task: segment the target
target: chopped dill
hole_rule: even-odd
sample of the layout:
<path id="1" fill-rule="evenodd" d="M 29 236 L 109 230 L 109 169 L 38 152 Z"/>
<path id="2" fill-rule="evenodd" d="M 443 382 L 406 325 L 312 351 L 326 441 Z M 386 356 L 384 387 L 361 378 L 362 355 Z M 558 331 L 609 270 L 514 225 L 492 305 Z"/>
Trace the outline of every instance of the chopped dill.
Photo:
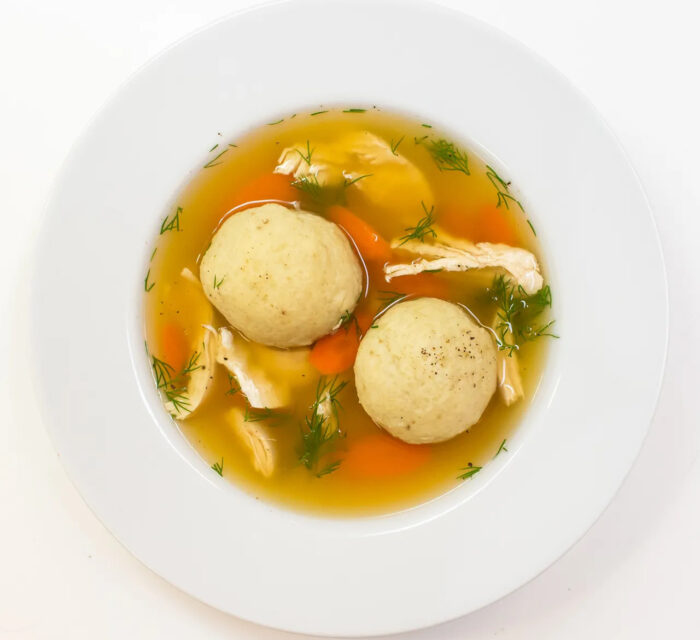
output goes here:
<path id="1" fill-rule="evenodd" d="M 375 324 L 372 324 L 370 327 L 370 329 L 375 329 L 379 328 L 379 325 Z"/>
<path id="2" fill-rule="evenodd" d="M 337 397 L 346 386 L 347 382 L 339 382 L 336 376 L 329 383 L 324 375 L 319 380 L 316 391 L 316 398 L 311 407 L 311 412 L 305 419 L 301 431 L 301 449 L 299 455 L 299 462 L 311 471 L 316 470 L 319 460 L 330 443 L 340 436 L 340 431 L 338 427 L 330 422 L 330 417 L 321 411 L 321 404 L 330 400 L 331 410 L 337 424 L 338 416 L 338 410 L 341 406 Z M 333 463 L 323 470 L 330 468 L 329 473 L 337 469 L 338 464 Z M 317 472 L 316 476 L 325 475 L 321 472 Z"/>
<path id="3" fill-rule="evenodd" d="M 343 110 L 343 113 L 365 113 L 367 109 L 359 108 L 349 108 L 351 109 L 347 109 Z"/>
<path id="4" fill-rule="evenodd" d="M 313 200 L 319 200 L 322 198 L 323 188 L 319 183 L 316 175 L 311 174 L 307 176 L 302 176 L 291 183 L 293 187 L 309 195 Z"/>
<path id="5" fill-rule="evenodd" d="M 391 151 L 393 155 L 397 156 L 398 155 L 397 150 L 402 141 L 404 140 L 405 136 L 400 136 L 402 137 L 397 140 L 399 141 L 394 142 L 393 137 L 390 143 Z"/>
<path id="6" fill-rule="evenodd" d="M 509 190 L 510 182 L 505 182 L 490 165 L 486 165 L 487 171 L 486 176 L 497 191 L 497 208 L 504 204 L 506 209 L 510 209 L 510 203 L 512 202 L 517 204 L 521 211 L 525 212 L 522 204 L 516 198 L 511 195 Z M 531 227 L 534 234 L 534 227 L 530 224 Z"/>
<path id="7" fill-rule="evenodd" d="M 211 160 L 205 164 L 203 168 L 210 168 L 216 166 L 217 166 L 223 163 L 223 161 L 219 162 L 217 162 L 224 154 L 228 152 L 228 148 L 226 148 L 218 154 Z"/>
<path id="8" fill-rule="evenodd" d="M 197 364 L 202 352 L 195 351 L 191 356 L 188 362 L 181 371 L 176 374 L 174 369 L 171 365 L 155 356 L 151 356 L 152 368 L 158 390 L 162 393 L 177 413 L 184 413 L 189 412 L 189 402 L 186 391 L 186 377 L 194 371 L 202 367 Z"/>
<path id="9" fill-rule="evenodd" d="M 314 150 L 310 148 L 310 143 L 307 138 L 306 145 L 306 154 L 302 153 L 299 149 L 294 149 L 300 156 L 304 162 L 308 165 L 312 164 L 311 163 L 312 154 Z"/>
<path id="10" fill-rule="evenodd" d="M 360 337 L 361 335 L 361 329 L 358 321 L 354 313 L 346 310 L 341 317 L 341 322 L 339 328 L 347 327 L 350 324 L 354 324 L 357 336 Z"/>
<path id="11" fill-rule="evenodd" d="M 345 188 L 346 188 L 352 185 L 365 178 L 370 177 L 374 174 L 369 173 L 371 174 L 367 174 L 361 175 L 353 179 L 349 180 L 345 179 L 343 186 Z"/>
<path id="12" fill-rule="evenodd" d="M 215 462 L 211 467 L 217 474 L 221 476 L 223 475 L 224 461 L 223 456 L 219 462 Z"/>
<path id="13" fill-rule="evenodd" d="M 464 173 L 466 175 L 470 175 L 467 153 L 457 147 L 453 143 L 441 138 L 437 140 L 429 140 L 424 144 L 432 156 L 435 163 L 440 171 L 456 171 Z"/>
<path id="14" fill-rule="evenodd" d="M 494 328 L 499 349 L 507 351 L 509 356 L 519 349 L 521 341 L 531 341 L 546 336 L 554 338 L 560 337 L 550 332 L 554 320 L 535 328 L 533 324 L 534 320 L 552 304 L 552 297 L 550 285 L 545 285 L 536 294 L 528 295 L 521 285 L 517 287 L 504 275 L 497 275 L 494 279 L 488 291 L 490 299 L 497 307 L 497 321 Z"/>
<path id="15" fill-rule="evenodd" d="M 238 145 L 237 145 L 233 143 L 228 143 L 228 147 L 233 148 L 238 148 Z"/>
<path id="16" fill-rule="evenodd" d="M 217 276 L 215 275 L 214 274 L 214 279 L 213 288 L 215 289 L 219 289 L 219 288 L 225 279 L 225 275 L 219 280 L 217 280 Z"/>
<path id="17" fill-rule="evenodd" d="M 149 263 L 152 262 L 153 259 L 157 251 L 157 246 L 153 251 L 150 257 L 149 262 Z"/>
<path id="18" fill-rule="evenodd" d="M 432 228 L 434 221 L 434 205 L 428 210 L 424 202 L 422 200 L 421 203 L 422 207 L 426 215 L 420 219 L 415 227 L 411 227 L 404 229 L 409 233 L 401 237 L 399 246 L 401 246 L 410 240 L 415 239 L 424 242 L 425 237 L 428 236 L 437 237 L 436 233 Z"/>
<path id="19" fill-rule="evenodd" d="M 271 126 L 279 124 L 284 121 L 284 118 L 280 119 L 276 121 L 267 123 L 266 122 L 267 126 Z"/>
<path id="20" fill-rule="evenodd" d="M 424 123 L 421 123 L 421 126 L 425 128 L 432 128 L 432 125 Z"/>
<path id="21" fill-rule="evenodd" d="M 434 269 L 426 269 L 422 272 L 427 273 L 435 273 L 442 272 L 443 270 L 443 268 L 438 268 Z"/>
<path id="22" fill-rule="evenodd" d="M 422 143 L 429 137 L 427 134 L 423 136 L 419 138 L 419 137 L 414 136 L 414 144 L 417 145 L 418 145 Z"/>
<path id="23" fill-rule="evenodd" d="M 327 113 L 328 113 L 328 110 L 322 110 L 314 112 L 313 112 L 309 115 L 314 116 L 322 114 Z"/>
<path id="24" fill-rule="evenodd" d="M 228 371 L 228 379 L 229 389 L 224 394 L 233 396 L 241 390 L 240 386 L 235 383 L 236 381 L 235 377 Z"/>
<path id="25" fill-rule="evenodd" d="M 219 145 L 217 142 L 216 144 L 209 149 L 209 152 L 211 152 L 216 149 Z"/>
<path id="26" fill-rule="evenodd" d="M 337 470 L 341 464 L 343 460 L 337 460 L 332 462 L 325 467 L 317 473 L 315 477 L 320 478 L 333 472 Z"/>
<path id="27" fill-rule="evenodd" d="M 498 456 L 502 451 L 508 452 L 508 450 L 506 446 L 507 439 L 503 439 L 495 455 L 494 454 L 494 458 Z"/>
<path id="28" fill-rule="evenodd" d="M 469 462 L 467 467 L 460 469 L 463 473 L 457 476 L 457 480 L 458 479 L 464 480 L 470 478 L 480 471 L 483 468 L 479 466 L 474 466 Z"/>
<path id="29" fill-rule="evenodd" d="M 527 219 L 527 223 L 531 229 L 533 233 L 533 235 L 537 236 L 537 234 L 533 224 L 530 220 L 531 219 Z"/>
<path id="30" fill-rule="evenodd" d="M 153 282 L 149 283 L 150 271 L 150 267 L 147 272 L 146 276 L 144 280 L 144 287 L 146 292 L 150 292 L 155 285 L 155 282 Z"/>
<path id="31" fill-rule="evenodd" d="M 167 214 L 161 225 L 160 231 L 160 235 L 170 231 L 180 231 L 180 216 L 183 210 L 182 207 L 177 207 L 176 211 L 171 220 Z"/>

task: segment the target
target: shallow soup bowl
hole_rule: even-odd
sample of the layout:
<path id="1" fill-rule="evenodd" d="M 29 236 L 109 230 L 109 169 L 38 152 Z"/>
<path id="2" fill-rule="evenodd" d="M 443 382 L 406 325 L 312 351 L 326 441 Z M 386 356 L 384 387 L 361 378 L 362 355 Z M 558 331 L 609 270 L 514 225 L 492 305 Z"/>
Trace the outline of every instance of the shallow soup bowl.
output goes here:
<path id="1" fill-rule="evenodd" d="M 176 586 L 208 604 L 245 619 L 286 630 L 327 635 L 373 635 L 424 627 L 466 614 L 514 590 L 546 568 L 587 530 L 614 495 L 642 444 L 655 404 L 665 357 L 667 326 L 666 287 L 662 259 L 649 207 L 635 175 L 615 139 L 590 104 L 558 73 L 515 41 L 465 16 L 424 2 L 308 1 L 275 3 L 227 18 L 177 43 L 137 73 L 97 115 L 69 154 L 51 197 L 37 253 L 33 307 L 36 367 L 46 424 L 72 480 L 97 516 L 138 559 Z M 541 386 L 507 450 L 470 481 L 423 505 L 381 517 L 331 518 L 301 514 L 264 502 L 214 476 L 164 411 L 154 386 L 144 345 L 142 295 L 152 239 L 173 196 L 205 162 L 210 146 L 299 109 L 316 109 L 331 105 L 385 108 L 416 115 L 460 136 L 516 183 L 542 245 L 553 291 L 558 340 L 552 342 Z M 648 301 L 643 317 L 622 327 L 620 321 L 641 300 Z"/>

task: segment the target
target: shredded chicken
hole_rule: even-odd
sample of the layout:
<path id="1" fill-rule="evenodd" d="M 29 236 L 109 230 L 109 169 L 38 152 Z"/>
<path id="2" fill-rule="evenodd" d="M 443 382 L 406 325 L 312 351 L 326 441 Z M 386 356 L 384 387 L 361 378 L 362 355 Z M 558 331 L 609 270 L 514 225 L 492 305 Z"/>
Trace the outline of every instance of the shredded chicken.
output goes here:
<path id="1" fill-rule="evenodd" d="M 205 332 L 203 337 L 202 350 L 197 359 L 187 381 L 186 389 L 176 401 L 169 401 L 164 404 L 166 409 L 174 418 L 183 419 L 188 417 L 197 409 L 204 399 L 214 379 L 215 373 L 215 341 L 211 340 L 209 332 Z"/>
<path id="2" fill-rule="evenodd" d="M 201 282 L 188 267 L 184 267 L 180 273 L 181 277 L 196 285 L 201 289 Z"/>
<path id="3" fill-rule="evenodd" d="M 297 179 L 310 178 L 318 182 L 319 187 L 334 189 L 350 187 L 359 191 L 377 207 L 391 207 L 393 211 L 404 212 L 406 224 L 419 215 L 421 200 L 428 206 L 434 201 L 432 191 L 425 177 L 417 167 L 381 138 L 367 131 L 355 131 L 340 136 L 334 140 L 316 143 L 305 141 L 283 149 L 274 172 L 293 176 Z"/>
<path id="4" fill-rule="evenodd" d="M 502 244 L 496 244 L 484 242 L 475 244 L 463 239 L 455 238 L 442 230 L 436 229 L 437 237 L 442 241 L 429 243 L 414 239 L 401 243 L 400 239 L 392 241 L 392 247 L 409 251 L 422 257 L 410 263 L 398 264 L 388 264 L 384 267 L 386 282 L 397 276 L 413 275 L 426 271 L 438 270 L 455 271 L 467 271 L 472 269 L 499 268 L 506 270 L 518 285 L 522 286 L 526 293 L 533 294 L 540 290 L 544 284 L 537 260 L 533 254 L 526 250 Z"/>
<path id="5" fill-rule="evenodd" d="M 271 409 L 283 407 L 286 403 L 270 380 L 261 371 L 253 372 L 248 361 L 247 354 L 241 349 L 236 348 L 236 341 L 233 332 L 227 328 L 220 328 L 218 331 L 211 326 L 207 326 L 208 333 L 213 336 L 216 347 L 215 356 L 216 361 L 226 367 L 235 377 L 242 391 L 246 396 L 250 405 L 255 408 L 267 408 Z"/>
<path id="6" fill-rule="evenodd" d="M 514 351 L 509 354 L 508 350 L 499 349 L 497 355 L 497 374 L 498 388 L 501 396 L 506 406 L 510 406 L 524 397 L 524 391 L 519 366 L 519 359 L 517 353 Z M 504 338 L 507 342 L 511 342 L 513 338 L 512 332 L 506 331 Z M 501 323 L 497 315 L 493 323 L 494 328 Z"/>
<path id="7" fill-rule="evenodd" d="M 248 451 L 255 469 L 265 477 L 270 477 L 275 470 L 276 458 L 276 453 L 273 442 L 264 426 L 257 422 L 246 422 L 243 410 L 237 407 L 230 410 L 227 414 L 227 421 L 244 446 Z"/>

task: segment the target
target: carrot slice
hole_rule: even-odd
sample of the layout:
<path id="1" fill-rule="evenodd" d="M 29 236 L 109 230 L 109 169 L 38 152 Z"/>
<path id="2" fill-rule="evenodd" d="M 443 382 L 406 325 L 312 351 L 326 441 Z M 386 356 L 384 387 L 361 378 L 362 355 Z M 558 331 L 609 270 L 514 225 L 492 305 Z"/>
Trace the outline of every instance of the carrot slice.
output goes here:
<path id="1" fill-rule="evenodd" d="M 434 297 L 443 299 L 448 297 L 449 289 L 446 282 L 434 274 L 428 273 L 421 273 L 419 274 L 402 276 L 394 278 L 389 285 L 391 289 L 399 293 L 410 294 L 417 296 Z"/>
<path id="2" fill-rule="evenodd" d="M 329 375 L 340 373 L 352 367 L 354 363 L 362 334 L 368 330 L 372 322 L 372 317 L 365 312 L 359 311 L 354 314 L 354 319 L 344 325 L 333 333 L 323 337 L 316 341 L 311 350 L 309 358 L 312 365 L 322 374 Z"/>
<path id="3" fill-rule="evenodd" d="M 291 202 L 298 199 L 298 191 L 291 185 L 292 179 L 289 175 L 271 173 L 261 175 L 238 191 L 235 196 L 235 200 L 238 205 L 249 202 L 264 200 L 278 200 Z"/>
<path id="4" fill-rule="evenodd" d="M 375 261 L 383 264 L 391 258 L 391 248 L 388 242 L 377 233 L 372 226 L 354 214 L 348 209 L 339 205 L 335 205 L 328 208 L 328 218 L 343 228 L 354 241 L 362 257 L 367 261 Z"/>
<path id="5" fill-rule="evenodd" d="M 486 204 L 475 211 L 470 211 L 457 207 L 447 207 L 441 212 L 440 221 L 441 226 L 454 235 L 466 238 L 475 243 L 482 242 L 501 243 L 511 245 L 517 245 L 517 235 L 514 228 L 513 214 L 503 207 L 497 207 Z"/>
<path id="6" fill-rule="evenodd" d="M 414 471 L 424 465 L 430 458 L 432 451 L 430 445 L 416 445 L 408 444 L 383 432 L 378 432 L 362 438 L 351 444 L 341 466 L 342 471 L 358 478 L 376 479 L 406 474 Z"/>
<path id="7" fill-rule="evenodd" d="M 188 342 L 184 331 L 179 324 L 172 322 L 168 322 L 163 327 L 161 335 L 161 353 L 162 359 L 176 371 L 180 371 L 185 365 L 188 355 Z"/>

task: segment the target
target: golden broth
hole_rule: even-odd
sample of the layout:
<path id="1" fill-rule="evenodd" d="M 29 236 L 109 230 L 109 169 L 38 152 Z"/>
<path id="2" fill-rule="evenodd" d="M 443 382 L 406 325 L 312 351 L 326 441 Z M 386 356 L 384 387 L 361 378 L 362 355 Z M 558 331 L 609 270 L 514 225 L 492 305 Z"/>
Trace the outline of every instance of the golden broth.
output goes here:
<path id="1" fill-rule="evenodd" d="M 313 115 L 300 113 L 281 122 L 262 126 L 228 144 L 223 140 L 210 153 L 209 161 L 183 190 L 165 220 L 151 261 L 145 296 L 146 335 L 149 352 L 163 359 L 169 325 L 184 328 L 190 354 L 200 346 L 200 325 L 211 320 L 196 287 L 179 276 L 185 266 L 198 275 L 198 261 L 218 224 L 233 206 L 240 204 L 235 195 L 260 176 L 271 173 L 283 148 L 309 139 L 313 145 L 349 132 L 367 130 L 383 138 L 422 172 L 434 193 L 436 223 L 451 233 L 474 241 L 493 240 L 493 234 L 542 257 L 532 228 L 514 198 L 506 198 L 510 191 L 472 150 L 468 150 L 470 176 L 458 171 L 440 171 L 422 141 L 426 135 L 439 140 L 444 134 L 404 116 L 375 109 L 360 113 L 331 110 Z M 377 474 L 364 478 L 347 471 L 341 463 L 336 471 L 319 478 L 299 463 L 301 427 L 315 398 L 318 375 L 311 378 L 290 407 L 275 412 L 275 418 L 261 422 L 270 431 L 279 455 L 274 476 L 265 479 L 254 468 L 248 453 L 226 422 L 225 413 L 233 406 L 246 407 L 245 397 L 239 392 L 232 395 L 228 374 L 221 366 L 205 402 L 188 419 L 178 421 L 183 434 L 210 465 L 223 464 L 223 477 L 241 485 L 253 495 L 296 508 L 331 514 L 365 514 L 386 512 L 408 507 L 436 496 L 458 485 L 460 470 L 471 465 L 481 467 L 495 456 L 504 440 L 508 439 L 531 401 L 544 365 L 545 339 L 524 343 L 518 353 L 526 398 L 507 408 L 497 392 L 478 424 L 451 441 L 427 446 L 431 452 L 423 466 L 406 474 Z M 444 298 L 465 304 L 485 325 L 493 321 L 496 306 L 484 296 L 494 272 L 423 274 L 428 290 L 442 289 Z M 418 201 L 411 211 L 374 206 L 356 189 L 345 189 L 347 208 L 373 226 L 387 240 L 401 236 L 425 214 Z M 345 436 L 334 441 L 326 460 L 340 459 L 361 437 L 379 431 L 358 403 L 351 368 L 337 377 L 349 383 L 341 393 L 340 427 Z M 368 295 L 357 308 L 374 314 L 387 296 L 381 291 L 401 289 L 396 280 L 386 284 L 381 269 L 369 267 Z M 326 209 L 299 191 L 302 208 L 323 215 Z M 224 318 L 214 312 L 213 326 L 227 326 Z M 411 255 L 395 252 L 396 261 L 410 261 Z M 185 363 L 170 363 L 176 370 Z"/>

